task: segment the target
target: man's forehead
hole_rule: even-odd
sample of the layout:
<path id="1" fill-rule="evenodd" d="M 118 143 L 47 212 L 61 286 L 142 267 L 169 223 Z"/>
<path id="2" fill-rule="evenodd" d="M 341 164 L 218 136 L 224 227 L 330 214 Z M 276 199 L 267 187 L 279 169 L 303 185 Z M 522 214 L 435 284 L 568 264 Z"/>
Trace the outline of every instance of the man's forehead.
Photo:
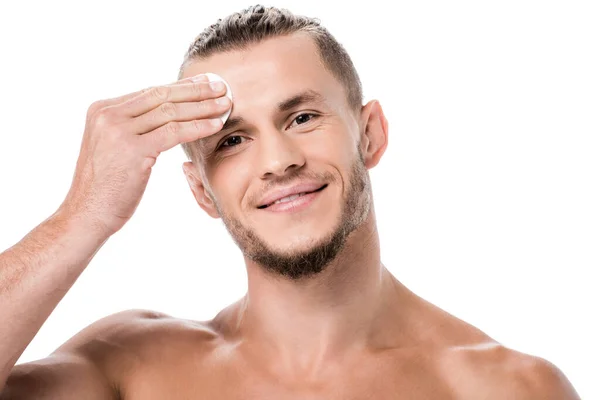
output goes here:
<path id="1" fill-rule="evenodd" d="M 270 86 L 286 86 L 293 85 L 305 87 L 311 82 L 326 79 L 327 72 L 324 68 L 318 48 L 311 37 L 305 34 L 300 34 L 266 39 L 258 43 L 254 43 L 243 49 L 230 50 L 213 54 L 208 57 L 190 62 L 185 69 L 183 77 L 187 77 L 207 72 L 213 72 L 224 78 L 236 92 L 245 91 L 256 93 L 264 90 Z"/>
<path id="2" fill-rule="evenodd" d="M 193 60 L 186 68 L 190 76 L 200 73 L 206 68 L 218 70 L 243 70 L 256 66 L 264 68 L 271 64 L 277 69 L 278 64 L 288 62 L 299 67 L 316 67 L 322 66 L 320 52 L 313 38 L 304 32 L 297 32 L 293 34 L 267 38 L 255 43 L 250 43 L 243 47 L 224 51 L 217 51 L 209 56 Z M 304 60 L 302 64 L 296 64 L 296 60 Z M 196 73 L 194 69 L 200 70 Z M 315 66 L 311 62 L 316 62 Z"/>

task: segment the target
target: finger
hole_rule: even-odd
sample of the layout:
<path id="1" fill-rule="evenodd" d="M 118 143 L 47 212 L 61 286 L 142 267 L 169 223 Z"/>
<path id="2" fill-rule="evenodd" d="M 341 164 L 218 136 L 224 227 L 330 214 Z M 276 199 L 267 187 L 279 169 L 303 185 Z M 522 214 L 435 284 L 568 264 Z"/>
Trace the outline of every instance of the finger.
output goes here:
<path id="1" fill-rule="evenodd" d="M 221 130 L 223 123 L 219 117 L 213 119 L 209 119 L 186 121 L 172 121 L 144 135 L 139 136 L 143 146 L 152 154 L 158 154 L 167 150 L 179 144 L 193 141 L 215 134 Z"/>
<path id="2" fill-rule="evenodd" d="M 141 90 L 124 95 L 112 98 L 102 100 L 103 106 L 109 106 L 123 103 L 135 98 L 144 93 L 154 88 L 154 86 L 150 86 L 152 87 L 145 88 Z M 176 85 L 189 84 L 195 82 L 191 79 L 196 79 L 196 81 L 201 82 L 208 82 L 209 80 L 207 76 L 203 74 L 194 77 L 190 77 L 178 80 L 164 86 L 172 86 Z"/>
<path id="3" fill-rule="evenodd" d="M 175 103 L 169 102 L 163 103 L 149 112 L 132 119 L 128 119 L 125 123 L 127 125 L 127 131 L 136 134 L 146 134 L 155 129 L 172 121 L 187 121 L 214 118 L 222 115 L 228 111 L 231 106 L 231 100 L 224 96 L 217 99 L 213 99 L 191 102 L 183 102 Z"/>
<path id="4" fill-rule="evenodd" d="M 117 106 L 117 112 L 122 116 L 131 118 L 140 116 L 154 109 L 164 103 L 168 103 L 199 101 L 222 96 L 226 93 L 226 87 L 222 84 L 218 90 L 214 90 L 211 86 L 208 81 L 204 82 L 185 82 L 182 84 L 155 87 L 136 96 Z"/>

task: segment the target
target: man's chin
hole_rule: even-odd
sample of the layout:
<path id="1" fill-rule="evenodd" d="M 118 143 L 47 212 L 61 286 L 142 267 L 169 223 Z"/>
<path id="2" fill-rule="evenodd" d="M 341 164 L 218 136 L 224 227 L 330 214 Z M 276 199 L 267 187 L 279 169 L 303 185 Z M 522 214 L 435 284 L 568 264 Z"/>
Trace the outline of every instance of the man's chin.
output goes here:
<path id="1" fill-rule="evenodd" d="M 323 237 L 322 240 L 308 239 L 304 241 L 299 239 L 291 241 L 291 243 L 284 248 L 280 250 L 280 253 L 285 256 L 285 255 L 292 256 L 298 256 L 304 254 L 309 253 L 320 247 L 324 245 L 328 237 Z"/>
<path id="2" fill-rule="evenodd" d="M 314 235 L 303 234 L 299 235 L 290 234 L 289 236 L 281 235 L 273 238 L 271 234 L 267 237 L 263 236 L 260 237 L 262 243 L 263 249 L 273 254 L 283 258 L 293 257 L 297 257 L 305 253 L 308 253 L 322 246 L 331 239 L 331 234 L 327 235 L 322 235 L 318 238 Z"/>
<path id="3" fill-rule="evenodd" d="M 270 272 L 293 279 L 298 279 L 313 276 L 324 270 L 336 257 L 343 246 L 346 236 L 343 229 L 337 229 L 328 235 L 324 234 L 321 238 L 316 238 L 312 235 L 289 236 L 291 237 L 279 236 L 276 241 L 269 237 L 265 240 L 255 241 L 254 246 L 246 248 L 244 252 L 245 256 Z"/>

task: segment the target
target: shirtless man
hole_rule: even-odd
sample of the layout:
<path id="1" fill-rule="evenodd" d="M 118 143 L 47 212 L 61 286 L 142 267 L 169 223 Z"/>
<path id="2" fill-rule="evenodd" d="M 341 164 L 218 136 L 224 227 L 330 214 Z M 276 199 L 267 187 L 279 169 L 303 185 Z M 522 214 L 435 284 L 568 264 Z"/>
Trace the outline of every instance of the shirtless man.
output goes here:
<path id="1" fill-rule="evenodd" d="M 190 49 L 178 82 L 95 103 L 90 107 L 72 186 L 58 210 L 0 257 L 0 399 L 211 399 L 228 400 L 273 399 L 382 400 L 417 399 L 563 400 L 580 398 L 561 371 L 548 361 L 508 349 L 479 330 L 418 297 L 395 279 L 381 262 L 368 170 L 377 165 L 387 146 L 388 124 L 378 101 L 363 104 L 359 80 L 349 58 L 318 23 L 278 10 L 255 6 L 210 27 Z M 45 359 L 14 366 L 26 346 L 102 245 L 129 220 L 139 203 L 158 155 L 182 142 L 192 161 L 182 165 L 192 192 L 200 207 L 213 217 L 220 218 L 243 253 L 248 275 L 248 293 L 209 321 L 179 320 L 154 311 L 130 310 L 111 315 L 86 327 Z M 211 90 L 204 72 L 216 72 L 231 85 L 235 107 L 227 98 L 223 87 Z M 224 127 L 218 117 L 229 109 L 233 112 Z M 300 193 L 304 195 L 274 204 L 277 199 Z"/>

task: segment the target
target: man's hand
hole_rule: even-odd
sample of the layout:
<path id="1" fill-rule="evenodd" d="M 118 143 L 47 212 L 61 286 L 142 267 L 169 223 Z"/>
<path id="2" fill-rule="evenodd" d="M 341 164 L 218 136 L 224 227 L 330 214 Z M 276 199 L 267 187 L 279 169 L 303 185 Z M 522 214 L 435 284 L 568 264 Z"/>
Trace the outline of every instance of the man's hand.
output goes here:
<path id="1" fill-rule="evenodd" d="M 92 104 L 88 110 L 84 135 L 71 187 L 59 210 L 65 214 L 83 218 L 108 235 L 115 233 L 131 218 L 143 195 L 153 167 L 159 154 L 181 143 L 193 141 L 218 132 L 222 127 L 222 121 L 218 117 L 230 108 L 232 102 L 223 95 L 227 92 L 223 85 L 216 90 L 212 89 L 206 76 L 200 75 L 163 86 L 153 87 L 113 99 L 98 101 Z"/>

